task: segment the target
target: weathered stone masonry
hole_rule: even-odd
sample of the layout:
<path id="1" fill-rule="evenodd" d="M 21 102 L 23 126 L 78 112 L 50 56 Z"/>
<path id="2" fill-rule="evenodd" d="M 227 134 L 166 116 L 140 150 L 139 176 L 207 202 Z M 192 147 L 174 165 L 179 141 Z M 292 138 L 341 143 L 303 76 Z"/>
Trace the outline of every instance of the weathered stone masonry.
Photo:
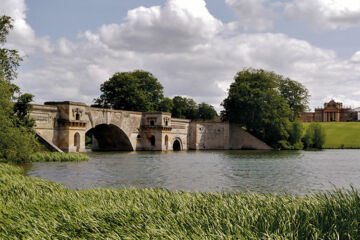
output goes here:
<path id="1" fill-rule="evenodd" d="M 85 152 L 85 139 L 86 133 L 90 133 L 93 137 L 93 150 L 108 151 L 139 151 L 143 150 L 158 151 L 216 149 L 271 149 L 268 145 L 251 135 L 235 124 L 224 123 L 198 122 L 192 122 L 186 119 L 180 119 L 172 118 L 170 113 L 157 112 L 155 113 L 148 113 L 114 110 L 108 109 L 92 108 L 83 103 L 66 101 L 68 102 L 48 102 L 43 105 L 35 105 L 31 115 L 36 121 L 36 131 L 42 138 L 58 147 L 65 152 Z"/>

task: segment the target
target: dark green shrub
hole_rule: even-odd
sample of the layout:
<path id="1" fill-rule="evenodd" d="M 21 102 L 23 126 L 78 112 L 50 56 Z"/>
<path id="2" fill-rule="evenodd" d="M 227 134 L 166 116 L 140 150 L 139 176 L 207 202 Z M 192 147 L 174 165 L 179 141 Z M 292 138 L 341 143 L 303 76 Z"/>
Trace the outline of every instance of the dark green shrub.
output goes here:
<path id="1" fill-rule="evenodd" d="M 303 143 L 305 148 L 314 148 L 321 149 L 323 146 L 324 145 L 326 136 L 325 131 L 322 126 L 318 123 L 311 123 L 306 130 L 306 132 L 302 140 Z"/>

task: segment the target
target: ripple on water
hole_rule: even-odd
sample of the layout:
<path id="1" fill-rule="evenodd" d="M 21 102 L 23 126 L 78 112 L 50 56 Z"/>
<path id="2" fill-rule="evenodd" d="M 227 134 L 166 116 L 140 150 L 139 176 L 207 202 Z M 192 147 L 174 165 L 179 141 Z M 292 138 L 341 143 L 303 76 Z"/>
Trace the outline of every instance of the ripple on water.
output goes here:
<path id="1" fill-rule="evenodd" d="M 104 187 L 118 188 L 127 186 L 142 187 L 153 187 L 166 188 L 171 190 L 235 192 L 248 191 L 271 193 L 305 194 L 335 189 L 334 187 L 341 188 L 360 187 L 360 150 L 325 150 L 323 151 L 196 151 L 163 153 L 159 152 L 104 153 L 92 152 L 87 153 L 91 159 L 87 162 L 67 163 L 36 163 L 24 165 L 26 174 L 47 179 L 61 183 L 73 189 L 82 189 Z"/>

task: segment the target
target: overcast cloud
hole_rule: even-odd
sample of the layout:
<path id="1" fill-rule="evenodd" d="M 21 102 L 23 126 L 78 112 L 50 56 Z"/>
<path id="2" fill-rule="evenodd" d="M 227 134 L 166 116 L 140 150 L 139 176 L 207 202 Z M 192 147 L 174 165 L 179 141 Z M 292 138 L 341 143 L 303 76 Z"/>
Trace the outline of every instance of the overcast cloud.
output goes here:
<path id="1" fill-rule="evenodd" d="M 324 29 L 337 29 L 355 27 L 359 25 L 359 5 L 350 5 L 355 1 L 333 0 L 295 0 L 286 4 L 275 4 L 265 0 L 242 1 L 224 0 L 238 18 L 237 22 L 225 23 L 211 15 L 204 0 L 167 0 L 163 6 L 141 7 L 130 10 L 124 21 L 103 25 L 98 29 L 84 29 L 78 35 L 78 41 L 72 41 L 64 37 L 54 41 L 46 36 L 37 36 L 36 31 L 26 22 L 26 6 L 24 0 L 2 0 L 0 14 L 6 14 L 14 18 L 15 29 L 9 39 L 9 47 L 19 49 L 25 58 L 17 83 L 23 90 L 36 95 L 36 101 L 40 103 L 51 100 L 68 100 L 81 101 L 91 104 L 93 98 L 99 95 L 99 85 L 116 72 L 144 69 L 153 73 L 164 86 L 166 95 L 170 97 L 177 95 L 189 96 L 199 102 L 204 101 L 215 105 L 219 111 L 221 102 L 226 96 L 226 92 L 236 72 L 248 67 L 261 68 L 274 71 L 302 82 L 309 90 L 312 96 L 311 107 L 322 105 L 323 101 L 335 98 L 353 106 L 360 106 L 360 91 L 359 87 L 360 67 L 360 51 L 355 53 L 350 59 L 340 59 L 334 50 L 314 46 L 305 40 L 292 38 L 285 34 L 268 32 L 274 25 L 275 9 L 287 18 L 298 21 L 307 21 L 311 25 L 318 25 Z M 240 29 L 256 31 L 246 33 Z"/>

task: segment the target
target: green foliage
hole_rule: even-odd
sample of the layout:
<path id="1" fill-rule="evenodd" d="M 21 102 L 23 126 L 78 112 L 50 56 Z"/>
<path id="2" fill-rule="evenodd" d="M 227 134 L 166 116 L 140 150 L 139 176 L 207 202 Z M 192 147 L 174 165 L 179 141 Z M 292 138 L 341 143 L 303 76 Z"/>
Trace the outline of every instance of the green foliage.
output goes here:
<path id="1" fill-rule="evenodd" d="M 278 76 L 278 81 L 280 94 L 284 97 L 291 110 L 292 114 L 291 119 L 292 121 L 300 117 L 300 115 L 309 107 L 307 107 L 309 100 L 310 95 L 309 94 L 307 89 L 300 83 L 295 81 L 288 78 L 284 79 L 282 76 Z"/>
<path id="2" fill-rule="evenodd" d="M 95 104 L 92 106 L 98 107 L 132 111 L 141 111 L 146 112 L 157 111 L 159 105 L 163 98 L 163 87 L 151 73 L 139 70 L 132 72 L 124 72 L 115 74 L 107 81 L 102 84 L 100 89 L 102 93 L 98 99 L 95 99 Z"/>
<path id="3" fill-rule="evenodd" d="M 13 50 L 4 48 L 0 48 L 0 58 L 1 74 L 4 79 L 8 82 L 9 82 L 14 79 L 17 75 L 16 70 L 19 66 L 19 63 L 22 59 L 19 55 L 17 50 Z M 7 16 L 1 16 L 0 19 L 0 46 L 4 44 L 5 44 L 7 36 L 9 32 L 13 27 L 11 18 Z"/>
<path id="4" fill-rule="evenodd" d="M 172 112 L 174 105 L 172 99 L 166 97 L 164 98 L 163 98 L 159 104 L 159 105 L 157 110 L 161 112 Z"/>
<path id="5" fill-rule="evenodd" d="M 305 108 L 309 97 L 307 91 L 301 84 L 277 74 L 259 69 L 246 69 L 236 74 L 234 78 L 235 82 L 231 84 L 227 98 L 223 101 L 222 105 L 224 109 L 221 114 L 223 120 L 241 124 L 251 133 L 264 141 L 271 146 L 277 148 L 300 148 L 301 144 L 298 140 L 298 134 L 301 123 L 289 124 L 289 120 L 293 121 Z"/>
<path id="6" fill-rule="evenodd" d="M 312 123 L 307 127 L 306 132 L 302 140 L 305 148 L 315 148 L 319 149 L 323 148 L 324 142 L 325 144 L 326 134 L 324 128 L 318 123 L 314 123 L 316 122 Z"/>
<path id="7" fill-rule="evenodd" d="M 303 123 L 298 119 L 293 122 L 288 121 L 287 126 L 288 137 L 287 140 L 284 140 L 280 141 L 281 146 L 282 149 L 293 150 L 300 150 L 304 148 L 304 146 L 302 142 L 302 140 L 304 129 Z"/>
<path id="8" fill-rule="evenodd" d="M 175 96 L 173 99 L 173 106 L 174 104 L 171 114 L 172 112 L 172 117 L 177 118 L 196 119 L 197 117 L 198 110 L 196 102 L 192 99 L 179 96 Z"/>
<path id="9" fill-rule="evenodd" d="M 25 162 L 28 158 L 31 153 L 35 150 L 37 146 L 37 142 L 34 134 L 31 128 L 28 128 L 22 125 L 18 126 L 15 124 L 19 122 L 19 119 L 14 116 L 13 104 L 11 100 L 12 93 L 11 89 L 11 85 L 4 80 L 0 79 L 0 144 L 0 162 Z"/>
<path id="10" fill-rule="evenodd" d="M 14 111 L 16 118 L 15 117 L 16 125 L 16 126 L 20 127 L 21 126 L 31 129 L 35 126 L 35 119 L 31 118 L 29 114 L 32 109 L 32 105 L 29 103 L 33 101 L 33 97 L 35 97 L 31 94 L 26 93 L 21 95 L 17 98 L 17 102 L 14 105 Z"/>
<path id="11" fill-rule="evenodd" d="M 263 70 L 247 69 L 235 75 L 235 82 L 231 84 L 228 94 L 228 96 L 223 102 L 224 111 L 222 111 L 222 119 L 228 121 L 241 124 L 252 134 L 274 147 L 278 147 L 279 142 L 288 138 L 288 134 L 286 130 L 287 121 L 291 116 L 291 110 L 284 97 L 281 96 L 278 89 L 280 76 L 272 72 L 267 72 Z"/>
<path id="12" fill-rule="evenodd" d="M 217 116 L 217 112 L 215 111 L 214 107 L 208 104 L 204 103 L 198 104 L 192 99 L 179 96 L 175 96 L 172 101 L 173 101 L 172 117 L 177 118 L 181 118 L 194 120 L 198 119 L 207 120 L 212 120 Z"/>
<path id="13" fill-rule="evenodd" d="M 206 120 L 213 120 L 216 116 L 217 118 L 217 113 L 213 106 L 205 103 L 202 103 L 198 105 L 198 118 L 199 118 L 205 121 Z"/>
<path id="14" fill-rule="evenodd" d="M 69 153 L 51 152 L 39 152 L 32 154 L 30 157 L 30 161 L 33 162 L 71 162 L 88 161 L 89 157 L 88 156 L 84 154 L 74 153 Z"/>
<path id="15" fill-rule="evenodd" d="M 121 189 L 70 190 L 61 185 L 45 180 L 22 176 L 20 168 L 0 164 L 0 239 L 247 239 L 251 240 L 268 239 L 359 239 L 359 216 L 360 208 L 359 204 L 360 194 L 355 190 L 345 192 L 339 191 L 309 196 L 299 196 L 260 194 L 232 193 L 228 194 L 175 192 L 157 189 L 143 189 L 125 188 Z"/>
<path id="16" fill-rule="evenodd" d="M 100 97 L 94 100 L 95 104 L 91 105 L 94 107 L 109 108 L 124 110 L 148 112 L 154 111 L 167 112 L 171 112 L 173 117 L 177 118 L 198 119 L 203 119 L 207 120 L 211 119 L 215 116 L 217 116 L 216 112 L 212 106 L 205 103 L 197 105 L 193 99 L 177 96 L 172 99 L 163 96 L 163 87 L 151 73 L 139 70 L 132 72 L 128 72 L 116 73 L 107 81 L 102 84 L 100 89 L 102 93 Z"/>
<path id="17" fill-rule="evenodd" d="M 26 161 L 30 155 L 36 149 L 38 145 L 36 140 L 34 131 L 32 129 L 34 121 L 30 119 L 28 115 L 30 108 L 29 102 L 32 100 L 32 95 L 28 94 L 23 94 L 18 97 L 14 94 L 19 94 L 19 88 L 10 82 L 16 75 L 15 71 L 21 58 L 19 58 L 16 50 L 10 50 L 2 48 L 0 50 L 0 162 L 15 162 L 17 163 Z M 4 44 L 6 41 L 6 37 L 9 31 L 12 27 L 11 22 L 11 18 L 4 16 L 0 18 L 0 44 Z M 15 105 L 14 105 L 13 101 L 17 101 Z"/>

